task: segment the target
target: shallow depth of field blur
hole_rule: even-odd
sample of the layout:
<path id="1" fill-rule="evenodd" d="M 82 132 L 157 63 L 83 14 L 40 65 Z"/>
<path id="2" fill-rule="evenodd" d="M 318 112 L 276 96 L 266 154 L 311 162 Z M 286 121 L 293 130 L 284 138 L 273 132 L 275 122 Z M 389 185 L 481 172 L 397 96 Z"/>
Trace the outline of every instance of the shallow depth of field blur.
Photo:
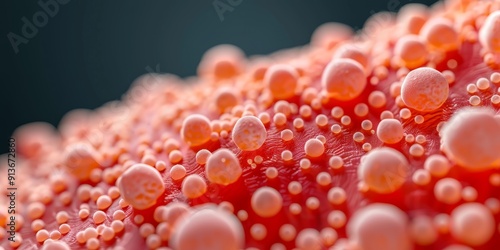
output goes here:
<path id="1" fill-rule="evenodd" d="M 312 32 L 322 23 L 335 21 L 347 24 L 356 29 L 361 28 L 366 19 L 374 13 L 382 11 L 396 12 L 407 3 L 434 4 L 435 0 L 362 0 L 340 1 L 318 0 L 309 1 L 297 0 L 243 0 L 231 10 L 218 15 L 213 2 L 228 4 L 226 0 L 207 1 L 191 0 L 176 1 L 152 0 L 138 2 L 126 1 L 102 2 L 72 1 L 60 6 L 58 11 L 24 44 L 20 44 L 16 54 L 7 36 L 10 32 L 22 36 L 23 16 L 31 20 L 36 13 L 44 10 L 34 1 L 20 1 L 6 0 L 1 3 L 2 32 L 4 36 L 1 40 L 2 54 L 5 65 L 1 67 L 3 95 L 0 99 L 2 110 L 0 128 L 1 153 L 7 152 L 7 142 L 15 128 L 23 124 L 36 121 L 46 121 L 56 126 L 65 113 L 76 108 L 94 109 L 111 100 L 119 100 L 136 78 L 148 72 L 168 72 L 184 77 L 195 75 L 197 66 L 204 52 L 215 45 L 226 43 L 237 45 L 248 55 L 268 54 L 281 49 L 303 45 L 309 42 Z"/>

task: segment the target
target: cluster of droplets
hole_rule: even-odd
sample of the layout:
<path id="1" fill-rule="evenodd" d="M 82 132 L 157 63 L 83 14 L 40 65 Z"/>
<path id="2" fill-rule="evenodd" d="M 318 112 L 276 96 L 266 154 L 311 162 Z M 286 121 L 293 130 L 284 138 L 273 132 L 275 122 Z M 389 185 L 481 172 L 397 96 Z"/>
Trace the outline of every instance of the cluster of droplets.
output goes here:
<path id="1" fill-rule="evenodd" d="M 198 77 L 183 80 L 171 75 L 148 75 L 140 78 L 121 103 L 110 103 L 95 111 L 74 110 L 64 118 L 58 131 L 45 124 L 30 124 L 18 129 L 14 136 L 19 143 L 21 189 L 34 191 L 19 197 L 22 206 L 16 218 L 16 242 L 7 242 L 7 209 L 0 209 L 0 248 L 21 248 L 29 243 L 45 249 L 144 249 L 292 249 L 398 249 L 487 249 L 499 244 L 500 222 L 500 99 L 500 1 L 449 0 L 429 8 L 415 4 L 405 6 L 397 17 L 386 19 L 377 14 L 367 22 L 364 32 L 356 37 L 348 27 L 338 24 L 324 24 L 314 33 L 310 45 L 248 60 L 238 48 L 228 45 L 217 46 L 206 53 L 198 69 Z"/>

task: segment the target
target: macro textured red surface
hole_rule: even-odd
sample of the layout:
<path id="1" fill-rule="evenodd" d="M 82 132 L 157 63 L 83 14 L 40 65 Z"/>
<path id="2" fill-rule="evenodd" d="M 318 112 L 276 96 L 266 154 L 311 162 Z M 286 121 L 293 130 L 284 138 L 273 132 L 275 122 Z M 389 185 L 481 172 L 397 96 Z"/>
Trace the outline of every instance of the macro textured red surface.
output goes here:
<path id="1" fill-rule="evenodd" d="M 500 1 L 447 0 L 429 8 L 416 4 L 406 5 L 399 15 L 377 14 L 370 19 L 361 33 L 357 35 L 341 24 L 326 24 L 318 28 L 308 46 L 280 51 L 264 57 L 247 59 L 234 45 L 220 45 L 207 52 L 199 66 L 197 78 L 180 79 L 172 75 L 149 74 L 139 78 L 121 101 L 106 104 L 97 110 L 75 110 L 65 116 L 57 130 L 46 123 L 27 124 L 14 132 L 19 160 L 17 173 L 19 189 L 32 191 L 19 193 L 18 202 L 16 242 L 9 241 L 7 205 L 8 196 L 0 197 L 0 249 L 273 249 L 350 249 L 354 250 L 457 249 L 499 249 L 500 245 L 500 60 L 498 40 L 500 32 Z"/>

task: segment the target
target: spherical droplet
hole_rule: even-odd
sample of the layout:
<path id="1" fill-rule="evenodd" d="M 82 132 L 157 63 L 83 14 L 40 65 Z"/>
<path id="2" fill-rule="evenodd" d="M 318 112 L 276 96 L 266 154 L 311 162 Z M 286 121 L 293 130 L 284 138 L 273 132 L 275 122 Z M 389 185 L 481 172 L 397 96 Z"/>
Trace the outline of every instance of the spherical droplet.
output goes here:
<path id="1" fill-rule="evenodd" d="M 378 193 L 390 193 L 395 191 L 401 187 L 405 181 L 409 170 L 409 164 L 404 155 L 394 149 L 386 147 L 380 147 L 373 150 L 366 154 L 358 168 L 358 178 L 366 184 L 372 190 Z"/>
<path id="2" fill-rule="evenodd" d="M 351 59 L 359 63 L 364 69 L 368 68 L 369 61 L 367 56 L 361 49 L 357 47 L 352 45 L 345 44 L 336 49 L 336 51 L 333 58 L 337 59 L 344 58 Z"/>
<path id="3" fill-rule="evenodd" d="M 274 98 L 280 100 L 285 99 L 289 99 L 295 95 L 295 90 L 299 76 L 297 70 L 291 66 L 282 64 L 278 64 L 270 67 L 266 72 L 263 80 L 271 92 Z"/>
<path id="4" fill-rule="evenodd" d="M 207 164 L 206 163 L 208 159 L 211 155 L 211 152 L 206 149 L 202 149 L 196 153 L 196 162 L 201 165 Z"/>
<path id="5" fill-rule="evenodd" d="M 434 190 L 434 194 L 437 200 L 446 204 L 454 204 L 458 202 L 461 198 L 462 186 L 456 179 L 450 178 L 446 178 L 439 180 L 435 185 Z"/>
<path id="6" fill-rule="evenodd" d="M 283 199 L 280 193 L 274 189 L 269 187 L 262 187 L 257 189 L 252 196 L 251 200 L 251 204 L 252 208 L 256 214 L 262 217 L 267 218 L 275 216 L 281 209 L 283 204 Z"/>
<path id="7" fill-rule="evenodd" d="M 158 170 L 148 165 L 140 163 L 134 165 L 125 171 L 118 180 L 118 186 L 123 199 L 135 208 L 138 209 L 146 209 L 156 204 L 156 201 L 159 197 L 164 192 L 165 188 L 163 180 Z"/>
<path id="8" fill-rule="evenodd" d="M 410 233 L 415 243 L 422 246 L 427 246 L 433 243 L 437 240 L 438 236 L 437 230 L 434 226 L 432 219 L 426 216 L 420 216 L 413 218 L 410 227 Z"/>
<path id="9" fill-rule="evenodd" d="M 479 32 L 479 40 L 484 48 L 485 48 L 491 52 L 500 52 L 500 32 L 498 32 L 500 29 L 500 11 L 497 10 L 493 12 L 487 17 L 482 26 Z"/>
<path id="10" fill-rule="evenodd" d="M 208 76 L 212 77 L 216 79 L 229 79 L 234 77 L 240 74 L 244 67 L 244 53 L 237 47 L 233 45 L 225 44 L 221 44 L 223 45 L 218 45 L 210 49 L 204 54 L 202 59 L 198 67 L 198 75 L 203 77 Z"/>
<path id="11" fill-rule="evenodd" d="M 288 192 L 289 190 L 290 194 L 295 195 L 300 194 L 302 191 L 302 185 L 299 183 L 301 182 L 293 181 L 288 184 Z"/>
<path id="12" fill-rule="evenodd" d="M 217 110 L 221 113 L 225 113 L 223 112 L 230 111 L 234 106 L 238 105 L 239 101 L 239 96 L 232 90 L 228 88 L 220 88 L 215 94 L 215 104 L 217 108 Z"/>
<path id="13" fill-rule="evenodd" d="M 194 213 L 181 222 L 171 239 L 170 245 L 173 249 L 184 250 L 223 250 L 242 249 L 244 242 L 244 233 L 240 222 L 235 216 L 223 210 L 210 209 L 206 208 Z"/>
<path id="14" fill-rule="evenodd" d="M 415 171 L 412 177 L 413 182 L 418 185 L 423 186 L 424 186 L 430 183 L 431 179 L 431 177 L 428 171 L 424 169 L 419 169 Z"/>
<path id="15" fill-rule="evenodd" d="M 316 229 L 310 228 L 306 228 L 299 232 L 299 233 L 296 238 L 295 243 L 297 247 L 301 250 L 320 250 L 322 247 L 322 243 L 320 234 Z"/>
<path id="16" fill-rule="evenodd" d="M 99 162 L 101 158 L 97 152 L 94 148 L 87 144 L 81 143 L 70 145 L 66 151 L 64 157 L 64 162 L 67 170 L 79 179 L 79 180 L 84 181 L 89 179 L 92 171 L 100 166 Z"/>
<path id="17" fill-rule="evenodd" d="M 420 157 L 424 155 L 425 151 L 424 147 L 422 145 L 418 144 L 414 144 L 410 146 L 409 153 L 414 157 Z"/>
<path id="18" fill-rule="evenodd" d="M 253 225 L 252 226 L 250 229 L 250 234 L 252 237 L 254 239 L 259 241 L 264 239 L 267 235 L 267 230 L 265 226 L 262 224 L 258 223 Z"/>
<path id="19" fill-rule="evenodd" d="M 403 139 L 404 135 L 404 131 L 401 122 L 395 119 L 384 119 L 378 124 L 376 133 L 378 138 L 383 142 L 389 144 L 394 144 L 399 142 Z"/>
<path id="20" fill-rule="evenodd" d="M 321 156 L 324 152 L 325 148 L 324 149 L 324 145 L 320 140 L 313 138 L 315 139 L 310 139 L 305 143 L 304 148 L 306 155 L 307 155 L 311 157 L 317 157 Z"/>
<path id="21" fill-rule="evenodd" d="M 45 212 L 46 208 L 46 207 L 43 203 L 39 202 L 33 202 L 29 204 L 27 208 L 29 218 L 33 220 L 36 219 L 41 218 Z"/>
<path id="22" fill-rule="evenodd" d="M 426 40 L 428 45 L 432 48 L 444 51 L 448 51 L 453 50 L 457 48 L 459 44 L 459 39 L 458 34 L 453 25 L 449 20 L 442 18 L 435 18 L 437 19 L 430 20 L 423 26 L 420 33 L 422 37 Z"/>
<path id="23" fill-rule="evenodd" d="M 293 133 L 290 129 L 286 129 L 281 132 L 281 137 L 283 141 L 290 141 L 292 140 L 294 136 L 293 137 Z"/>
<path id="24" fill-rule="evenodd" d="M 289 224 L 285 224 L 280 227 L 279 232 L 280 238 L 284 241 L 291 241 L 295 239 L 297 233 L 295 228 L 293 225 Z"/>
<path id="25" fill-rule="evenodd" d="M 451 224 L 450 228 L 452 236 L 459 241 L 463 242 L 471 246 L 478 246 L 482 245 L 491 239 L 495 232 L 495 219 L 489 210 L 483 205 L 479 203 L 465 203 L 455 208 L 451 214 Z"/>
<path id="26" fill-rule="evenodd" d="M 345 213 L 339 210 L 336 210 L 332 211 L 328 214 L 327 221 L 330 226 L 337 229 L 344 227 L 347 221 L 347 217 L 346 217 Z"/>
<path id="27" fill-rule="evenodd" d="M 62 241 L 56 240 L 58 241 L 48 241 L 44 243 L 42 248 L 40 249 L 43 250 L 68 250 L 72 249 L 68 246 L 68 244 L 63 241 Z"/>
<path id="28" fill-rule="evenodd" d="M 187 198 L 194 199 L 199 197 L 206 193 L 207 189 L 207 185 L 204 179 L 200 176 L 196 174 L 193 174 L 188 176 L 183 180 L 181 190 L 182 192 Z"/>
<path id="29" fill-rule="evenodd" d="M 106 214 L 102 211 L 96 211 L 93 215 L 93 220 L 95 224 L 99 224 L 103 223 L 106 219 Z"/>
<path id="30" fill-rule="evenodd" d="M 69 216 L 67 212 L 65 211 L 61 211 L 56 214 L 56 221 L 60 224 L 66 223 L 69 219 Z"/>
<path id="31" fill-rule="evenodd" d="M 494 112 L 485 108 L 468 108 L 459 111 L 453 115 L 451 119 L 444 125 L 441 131 L 442 147 L 447 156 L 454 162 L 470 171 L 482 171 L 500 165 L 500 129 L 500 122 L 494 118 Z"/>
<path id="32" fill-rule="evenodd" d="M 247 151 L 253 151 L 259 149 L 264 143 L 267 137 L 267 131 L 263 124 L 257 117 L 251 116 L 246 116 L 239 119 L 236 123 L 233 129 L 232 134 L 232 138 L 237 147 L 242 150 Z"/>
<path id="33" fill-rule="evenodd" d="M 389 250 L 408 250 L 412 249 L 412 244 L 409 238 L 408 227 L 408 220 L 405 213 L 397 207 L 389 204 L 376 203 L 367 206 L 356 211 L 348 223 L 347 228 L 347 234 L 350 240 L 358 244 L 363 250 L 378 250 L 382 249 Z"/>
<path id="34" fill-rule="evenodd" d="M 183 121 L 181 131 L 181 135 L 183 140 L 190 146 L 198 146 L 203 144 L 209 141 L 212 131 L 212 129 L 210 125 L 210 121 L 204 115 L 194 114 L 189 116 Z"/>
<path id="35" fill-rule="evenodd" d="M 239 161 L 235 154 L 231 151 L 227 149 L 222 148 L 214 152 L 210 157 L 207 162 L 205 167 L 206 175 L 207 179 L 211 182 L 223 185 L 228 185 L 237 181 L 242 173 L 242 169 Z"/>
<path id="36" fill-rule="evenodd" d="M 444 177 L 449 171 L 451 167 L 450 163 L 446 157 L 438 154 L 437 154 L 429 156 L 425 161 L 424 164 L 424 169 L 426 169 L 432 176 L 437 177 Z"/>
<path id="37" fill-rule="evenodd" d="M 387 102 L 386 96 L 384 93 L 384 92 L 376 90 L 371 92 L 368 98 L 368 102 L 371 107 L 376 108 L 381 108 L 385 106 Z"/>
<path id="38" fill-rule="evenodd" d="M 335 205 L 339 205 L 345 202 L 347 198 L 347 195 L 344 189 L 339 187 L 334 187 L 330 189 L 327 194 L 327 198 L 329 202 Z"/>
<path id="39" fill-rule="evenodd" d="M 96 204 L 98 208 L 99 209 L 104 210 L 110 207 L 112 203 L 112 199 L 107 195 L 102 195 L 97 199 Z"/>
<path id="40" fill-rule="evenodd" d="M 365 88 L 367 83 L 364 71 L 361 65 L 356 61 L 349 59 L 335 59 L 326 66 L 321 79 L 323 88 L 328 94 L 332 98 L 343 101 L 349 101 L 359 96 Z"/>
<path id="41" fill-rule="evenodd" d="M 425 67 L 421 67 L 410 72 L 405 78 L 401 87 L 401 97 L 405 105 L 416 110 L 424 112 L 433 111 L 441 107 L 448 98 L 449 90 L 449 85 L 443 74 L 433 68 Z"/>
<path id="42" fill-rule="evenodd" d="M 414 69 L 424 64 L 428 59 L 429 54 L 426 47 L 424 43 L 418 36 L 414 35 L 408 35 L 399 39 L 396 43 L 394 50 L 395 55 L 400 61 L 401 65 L 409 69 Z"/>

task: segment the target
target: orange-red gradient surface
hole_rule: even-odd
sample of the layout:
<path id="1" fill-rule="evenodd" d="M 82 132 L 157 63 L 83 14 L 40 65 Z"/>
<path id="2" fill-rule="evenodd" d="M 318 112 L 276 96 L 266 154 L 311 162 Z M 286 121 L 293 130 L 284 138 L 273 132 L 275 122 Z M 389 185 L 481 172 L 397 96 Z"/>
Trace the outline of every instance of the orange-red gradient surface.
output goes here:
<path id="1" fill-rule="evenodd" d="M 171 75 L 147 75 L 140 78 L 121 102 L 107 104 L 96 110 L 76 110 L 65 116 L 58 129 L 42 123 L 24 125 L 15 132 L 19 162 L 17 168 L 18 188 L 15 242 L 9 241 L 7 196 L 0 196 L 0 249 L 176 249 L 180 250 L 293 249 L 409 250 L 414 249 L 500 249 L 500 1 L 447 0 L 429 8 L 414 4 L 408 5 L 391 18 L 374 15 L 360 34 L 356 35 L 348 28 L 339 24 L 326 24 L 318 28 L 308 46 L 280 51 L 264 57 L 248 59 L 239 49 L 229 45 L 220 45 L 208 51 L 200 64 L 197 77 L 183 80 Z"/>

